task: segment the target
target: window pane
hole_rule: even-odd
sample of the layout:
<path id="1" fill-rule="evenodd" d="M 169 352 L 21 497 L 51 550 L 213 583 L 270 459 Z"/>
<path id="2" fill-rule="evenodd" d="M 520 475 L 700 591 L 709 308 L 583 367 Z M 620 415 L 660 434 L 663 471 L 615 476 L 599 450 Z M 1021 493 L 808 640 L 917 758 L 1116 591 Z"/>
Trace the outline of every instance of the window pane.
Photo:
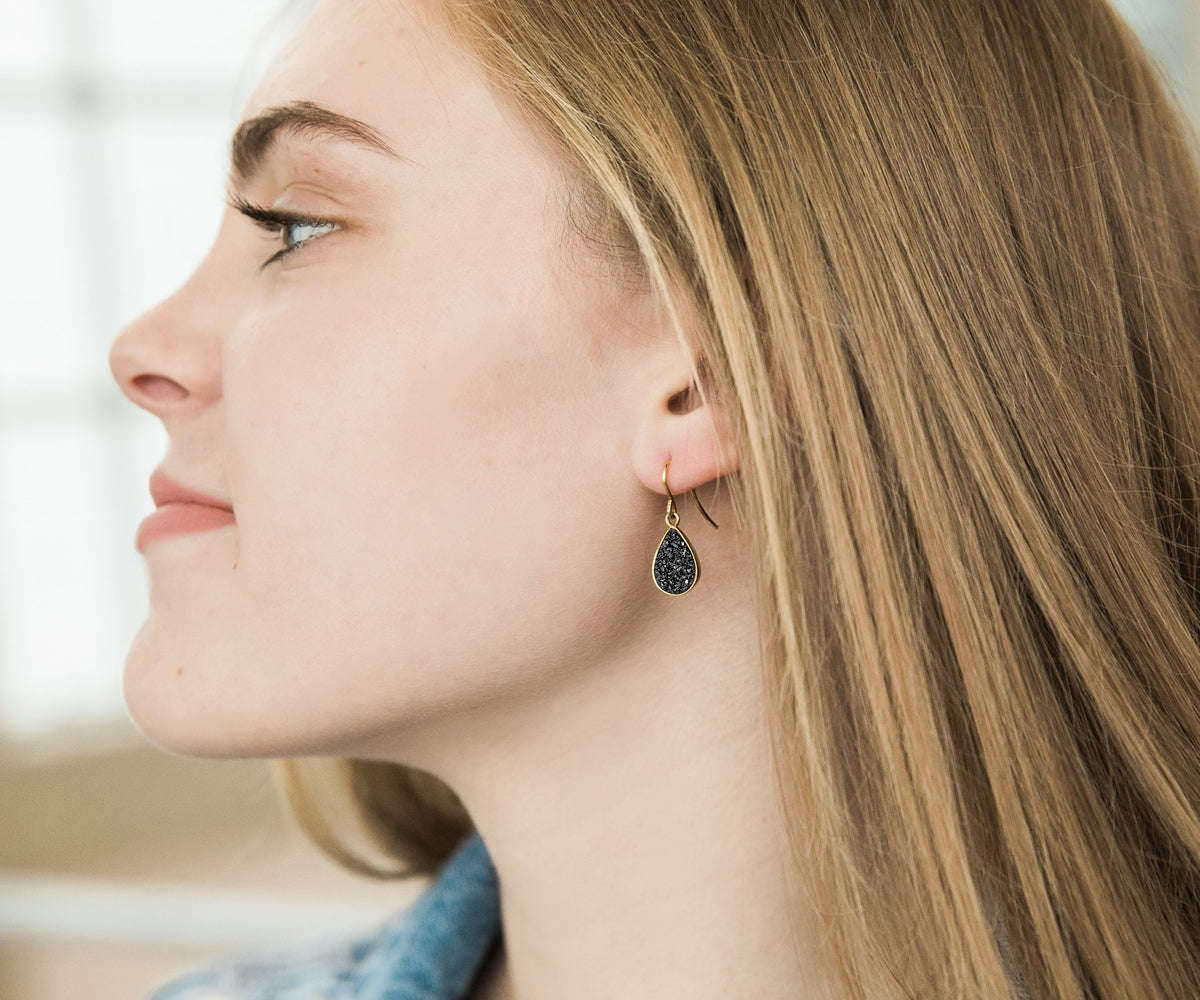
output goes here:
<path id="1" fill-rule="evenodd" d="M 207 0 L 201 17 L 194 4 L 166 2 L 159 0 L 105 0 L 93 4 L 91 12 L 101 73 L 156 77 L 206 77 L 230 81 L 239 77 L 247 58 L 273 15 L 284 5 L 278 0 Z"/>
<path id="2" fill-rule="evenodd" d="M 63 120 L 3 113 L 0 117 L 0 131 L 8 148 L 20 150 L 21 156 L 5 157 L 0 169 L 3 190 L 20 194 L 5 198 L 4 216 L 5 236 L 0 241 L 0 272 L 3 282 L 5 335 L 0 338 L 0 392 L 27 391 L 82 378 L 86 370 L 84 352 L 87 324 L 83 295 L 83 262 L 89 251 L 74 205 L 75 183 L 70 132 Z"/>
<path id="3" fill-rule="evenodd" d="M 29 2 L 25 0 L 4 0 L 0 5 L 0 79 L 9 80 L 14 77 L 33 75 L 46 75 L 57 69 L 56 62 L 61 56 L 55 19 L 56 5 L 45 2 Z"/>
<path id="4" fill-rule="evenodd" d="M 16 735 L 28 735 L 68 712 L 75 718 L 110 713 L 117 709 L 116 618 L 108 579 L 107 537 L 111 524 L 104 495 L 98 490 L 104 449 L 100 433 L 89 426 L 8 428 L 0 437 L 0 561 L 5 569 L 5 585 L 0 597 L 0 655 L 5 668 L 0 674 L 0 710 L 5 728 Z"/>
<path id="5" fill-rule="evenodd" d="M 114 232 L 122 291 L 121 314 L 126 318 L 139 314 L 175 290 L 198 264 L 214 238 L 224 202 L 226 148 L 232 122 L 225 119 L 171 121 L 139 118 L 115 122 L 108 138 L 109 159 L 112 165 L 114 217 L 118 222 Z"/>

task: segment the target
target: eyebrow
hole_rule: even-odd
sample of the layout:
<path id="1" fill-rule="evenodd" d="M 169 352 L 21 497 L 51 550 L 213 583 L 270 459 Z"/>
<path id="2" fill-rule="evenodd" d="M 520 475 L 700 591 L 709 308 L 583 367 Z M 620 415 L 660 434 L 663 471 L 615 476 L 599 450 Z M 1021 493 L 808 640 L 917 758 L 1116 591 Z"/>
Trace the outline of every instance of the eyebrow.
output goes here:
<path id="1" fill-rule="evenodd" d="M 248 183 L 255 175 L 280 136 L 286 133 L 323 137 L 351 143 L 402 160 L 408 160 L 393 150 L 373 126 L 310 101 L 297 101 L 269 108 L 237 126 L 231 139 L 230 168 L 232 180 L 240 184 Z"/>

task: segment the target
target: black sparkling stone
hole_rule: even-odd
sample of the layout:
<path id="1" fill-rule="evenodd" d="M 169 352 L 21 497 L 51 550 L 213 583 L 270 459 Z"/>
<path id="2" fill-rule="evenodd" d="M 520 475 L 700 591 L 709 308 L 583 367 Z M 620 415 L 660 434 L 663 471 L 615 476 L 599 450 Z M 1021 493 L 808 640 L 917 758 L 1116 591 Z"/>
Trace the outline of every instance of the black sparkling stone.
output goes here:
<path id="1" fill-rule="evenodd" d="M 694 555 L 683 534 L 677 528 L 671 527 L 665 533 L 654 558 L 653 573 L 655 581 L 659 588 L 668 594 L 679 595 L 689 590 L 693 585 L 697 576 L 697 565 Z"/>

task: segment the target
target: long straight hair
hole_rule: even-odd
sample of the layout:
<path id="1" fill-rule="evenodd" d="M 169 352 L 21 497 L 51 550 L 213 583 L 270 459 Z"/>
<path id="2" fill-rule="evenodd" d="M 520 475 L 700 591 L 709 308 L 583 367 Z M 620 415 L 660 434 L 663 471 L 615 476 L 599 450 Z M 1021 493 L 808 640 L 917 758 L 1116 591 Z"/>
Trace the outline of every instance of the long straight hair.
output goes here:
<path id="1" fill-rule="evenodd" d="M 443 0 L 438 7 L 505 97 L 555 145 L 580 179 L 576 229 L 588 245 L 651 283 L 675 315 L 701 318 L 677 333 L 704 370 L 701 397 L 721 396 L 741 463 L 731 499 L 755 549 L 772 744 L 794 862 L 829 933 L 846 997 L 865 998 L 882 969 L 890 987 L 912 997 L 1167 998 L 1200 997 L 1200 145 L 1164 73 L 1106 0 Z M 411 768 L 352 761 L 340 765 L 368 829 L 403 873 L 433 869 L 471 825 L 453 791 Z M 321 844 L 347 864 L 368 871 L 301 783 L 299 763 L 283 764 L 291 802 Z"/>

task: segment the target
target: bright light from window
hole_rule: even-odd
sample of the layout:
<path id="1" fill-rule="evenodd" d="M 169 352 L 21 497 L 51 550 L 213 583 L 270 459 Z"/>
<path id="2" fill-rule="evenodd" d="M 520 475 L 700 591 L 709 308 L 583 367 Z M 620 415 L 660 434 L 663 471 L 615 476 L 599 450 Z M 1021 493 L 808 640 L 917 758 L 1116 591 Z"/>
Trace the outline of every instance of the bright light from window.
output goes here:
<path id="1" fill-rule="evenodd" d="M 172 291 L 204 255 L 222 211 L 226 144 L 253 77 L 306 5 L 292 2 L 277 21 L 281 0 L 210 0 L 204 5 L 163 3 L 158 0 L 76 0 L 71 4 L 9 3 L 0 5 L 0 127 L 6 155 L 0 161 L 0 187 L 6 192 L 0 270 L 3 334 L 0 338 L 0 743 L 28 745 L 109 725 L 127 729 L 119 679 L 125 652 L 146 611 L 145 570 L 132 544 L 137 524 L 152 507 L 146 483 L 167 445 L 161 424 L 123 399 L 107 373 L 107 348 L 122 325 Z"/>

